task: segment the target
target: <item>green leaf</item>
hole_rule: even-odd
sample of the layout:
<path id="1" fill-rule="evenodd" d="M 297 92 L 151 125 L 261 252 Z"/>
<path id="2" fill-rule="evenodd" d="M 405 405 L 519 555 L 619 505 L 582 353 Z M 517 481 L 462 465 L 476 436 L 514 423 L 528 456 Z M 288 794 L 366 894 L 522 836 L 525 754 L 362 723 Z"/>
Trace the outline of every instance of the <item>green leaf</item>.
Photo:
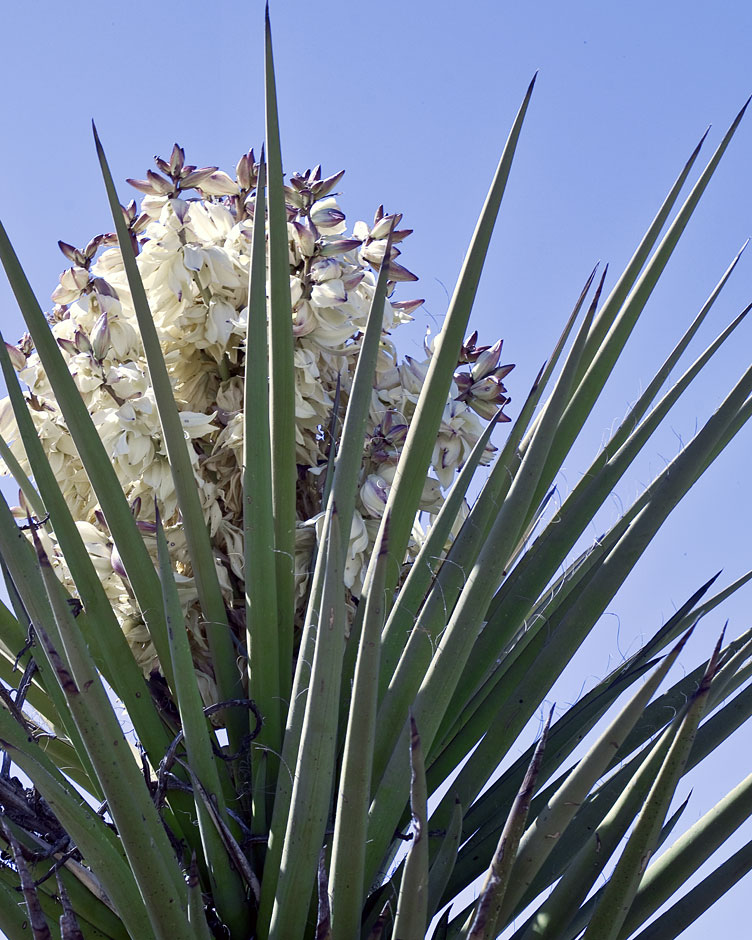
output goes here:
<path id="1" fill-rule="evenodd" d="M 474 915 L 466 935 L 468 940 L 492 940 L 497 934 L 497 927 L 519 846 L 526 824 L 533 794 L 536 785 L 553 712 L 552 707 L 520 789 L 511 808 L 475 907 Z"/>
<path id="2" fill-rule="evenodd" d="M 409 718 L 410 728 L 410 764 L 411 768 L 410 805 L 412 821 L 412 838 L 403 870 L 393 931 L 394 936 L 404 940 L 422 940 L 427 929 L 429 864 L 427 820 L 427 794 L 422 746 L 416 722 L 412 714 Z"/>
<path id="3" fill-rule="evenodd" d="M 281 750 L 283 729 L 280 696 L 280 677 L 286 665 L 280 658 L 272 485 L 267 332 L 265 242 L 265 164 L 262 150 L 257 183 L 249 276 L 249 298 L 244 387 L 243 500 L 244 562 L 249 689 L 265 720 L 251 753 L 253 778 L 256 782 L 253 791 L 253 830 L 258 833 L 266 831 L 276 779 L 276 759 L 272 756 Z"/>
<path id="4" fill-rule="evenodd" d="M 216 813 L 221 817 L 226 817 L 227 812 L 221 783 L 219 777 L 220 768 L 212 752 L 212 739 L 204 713 L 182 609 L 172 571 L 172 564 L 161 520 L 157 510 L 156 517 L 158 558 L 169 644 L 171 653 L 176 697 L 191 775 L 200 782 L 204 791 L 208 792 Z M 250 932 L 249 910 L 242 881 L 227 855 L 212 814 L 208 812 L 203 799 L 194 789 L 196 812 L 203 850 L 203 860 L 208 870 L 214 901 L 221 918 L 234 933 Z"/>
<path id="5" fill-rule="evenodd" d="M 268 937 L 279 940 L 300 935 L 306 920 L 331 803 L 337 738 L 337 723 L 345 626 L 339 521 L 336 506 L 332 503 L 325 522 L 326 530 L 322 541 L 326 546 L 324 584 L 304 716 L 276 891 L 272 904 L 264 877 L 259 922 L 264 924 L 266 911 L 272 906 Z"/>
<path id="6" fill-rule="evenodd" d="M 453 872 L 462 838 L 462 820 L 463 816 L 461 804 L 456 800 L 452 817 L 449 825 L 446 830 L 439 849 L 431 863 L 429 875 L 429 888 L 428 911 L 429 918 L 433 917 L 437 911 L 450 878 Z"/>
<path id="7" fill-rule="evenodd" d="M 58 667 L 58 675 L 71 711 L 102 789 L 140 891 L 156 936 L 165 940 L 190 937 L 186 916 L 186 892 L 183 877 L 140 770 L 135 761 L 73 617 L 64 599 L 60 585 L 36 536 L 32 529 L 44 584 L 67 661 Z M 36 624 L 48 655 L 56 655 L 43 628 Z M 144 841 L 145 828 L 149 833 L 149 842 Z"/>
<path id="8" fill-rule="evenodd" d="M 718 645 L 700 686 L 686 713 L 642 809 L 632 832 L 586 929 L 583 940 L 615 940 L 627 915 L 650 856 L 654 850 L 671 800 L 686 763 L 707 699 L 712 681 L 717 671 L 721 640 Z"/>
<path id="9" fill-rule="evenodd" d="M 296 484 L 297 475 L 295 443 L 295 392 L 288 236 L 270 20 L 267 4 L 265 18 L 265 59 L 266 142 L 268 167 L 269 359 L 270 426 L 272 453 L 272 496 L 276 539 L 275 558 L 276 564 L 280 662 L 280 694 L 284 699 L 290 691 L 290 665 L 293 660 L 294 572 Z"/>
<path id="10" fill-rule="evenodd" d="M 357 935 L 360 925 L 363 902 L 363 879 L 376 717 L 379 668 L 379 641 L 384 621 L 386 604 L 384 594 L 389 530 L 387 521 L 377 543 L 378 562 L 366 602 L 366 608 L 359 644 L 339 783 L 332 849 L 331 876 L 330 880 L 332 940 L 346 940 Z"/>

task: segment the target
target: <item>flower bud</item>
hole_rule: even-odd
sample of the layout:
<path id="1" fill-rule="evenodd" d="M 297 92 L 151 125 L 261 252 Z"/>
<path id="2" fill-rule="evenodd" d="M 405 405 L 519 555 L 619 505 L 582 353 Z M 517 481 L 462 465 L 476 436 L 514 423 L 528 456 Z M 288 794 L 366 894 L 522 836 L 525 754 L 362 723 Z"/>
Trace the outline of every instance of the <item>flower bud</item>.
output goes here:
<path id="1" fill-rule="evenodd" d="M 424 303 L 424 299 L 414 299 L 416 300 L 392 302 L 392 307 L 396 310 L 400 312 L 403 316 L 408 317 Z"/>
<path id="2" fill-rule="evenodd" d="M 195 169 L 182 178 L 180 182 L 181 189 L 186 189 L 195 188 L 199 186 L 215 172 L 219 168 L 215 167 L 204 167 L 199 169 Z"/>
<path id="3" fill-rule="evenodd" d="M 351 238 L 349 239 L 333 239 L 324 243 L 319 244 L 317 253 L 318 257 L 327 258 L 346 253 L 360 247 L 362 243 L 360 239 Z"/>
<path id="4" fill-rule="evenodd" d="M 311 191 L 316 199 L 320 199 L 328 195 L 344 174 L 344 169 L 338 173 L 325 179 L 316 181 L 311 187 Z"/>
<path id="5" fill-rule="evenodd" d="M 392 243 L 396 244 L 402 241 L 414 232 L 412 229 L 405 229 L 403 230 L 397 230 L 392 233 Z"/>
<path id="6" fill-rule="evenodd" d="M 107 352 L 110 347 L 110 329 L 107 312 L 105 310 L 99 317 L 93 327 L 90 338 L 92 353 L 96 361 L 100 362 L 105 359 Z"/>
<path id="7" fill-rule="evenodd" d="M 248 191 L 256 186 L 257 178 L 257 174 L 255 168 L 255 160 L 254 151 L 252 150 L 245 154 L 241 157 L 236 166 L 236 173 L 237 181 L 241 189 Z"/>
<path id="8" fill-rule="evenodd" d="M 238 184 L 222 171 L 217 170 L 204 179 L 200 184 L 193 184 L 205 194 L 215 196 L 234 195 L 238 193 Z"/>
<path id="9" fill-rule="evenodd" d="M 72 355 L 76 355 L 79 351 L 74 342 L 68 339 L 67 339 L 58 336 L 57 341 L 58 345 L 66 352 Z"/>
<path id="10" fill-rule="evenodd" d="M 65 257 L 75 265 L 84 266 L 86 262 L 83 253 L 77 248 L 62 241 L 58 241 L 58 246 Z"/>
<path id="11" fill-rule="evenodd" d="M 127 581 L 127 574 L 121 558 L 116 546 L 113 544 L 110 556 L 110 563 L 114 572 Z"/>
<path id="12" fill-rule="evenodd" d="M 502 346 L 502 340 L 498 340 L 492 347 L 484 349 L 477 358 L 471 369 L 471 373 L 474 381 L 477 381 L 487 375 L 495 369 L 498 363 Z"/>
<path id="13" fill-rule="evenodd" d="M 5 342 L 5 347 L 14 370 L 19 371 L 23 370 L 26 366 L 26 356 L 19 347 Z"/>
<path id="14" fill-rule="evenodd" d="M 294 241 L 301 257 L 312 257 L 316 247 L 316 237 L 309 224 L 304 221 L 294 221 L 292 224 L 294 231 Z"/>
<path id="15" fill-rule="evenodd" d="M 118 293 L 112 285 L 102 277 L 96 276 L 90 282 L 93 289 L 98 295 L 110 297 L 117 300 L 119 297 Z"/>
<path id="16" fill-rule="evenodd" d="M 105 234 L 99 234 L 90 240 L 82 252 L 87 266 L 91 261 L 100 247 L 107 243 L 107 239 L 113 237 Z"/>
<path id="17" fill-rule="evenodd" d="M 182 170 L 184 166 L 185 156 L 184 149 L 175 143 L 170 157 L 169 170 L 170 175 L 177 176 Z"/>
<path id="18" fill-rule="evenodd" d="M 311 211 L 311 219 L 317 229 L 331 229 L 343 226 L 345 219 L 345 214 L 337 207 L 333 200 L 325 200 L 326 201 L 314 205 Z"/>
<path id="19" fill-rule="evenodd" d="M 390 261 L 388 271 L 388 276 L 389 280 L 397 282 L 416 281 L 418 280 L 418 276 L 409 271 L 409 270 L 393 261 Z"/>
<path id="20" fill-rule="evenodd" d="M 367 478 L 360 490 L 360 498 L 363 505 L 366 510 L 372 517 L 379 518 L 382 516 L 387 502 L 389 489 L 386 482 L 379 474 L 371 474 Z"/>
<path id="21" fill-rule="evenodd" d="M 84 330 L 80 328 L 77 328 L 74 334 L 74 341 L 75 347 L 78 353 L 90 353 L 92 350 L 91 344 L 89 338 Z"/>
<path id="22" fill-rule="evenodd" d="M 385 256 L 387 242 L 385 238 L 381 240 L 370 242 L 361 252 L 361 259 L 365 262 L 377 267 L 381 265 Z M 400 255 L 400 251 L 396 248 L 392 247 L 390 253 L 390 260 L 394 259 Z"/>
<path id="23" fill-rule="evenodd" d="M 375 240 L 385 239 L 388 235 L 390 231 L 398 225 L 402 218 L 402 213 L 398 214 L 392 214 L 383 216 L 372 228 L 370 232 L 370 237 Z"/>

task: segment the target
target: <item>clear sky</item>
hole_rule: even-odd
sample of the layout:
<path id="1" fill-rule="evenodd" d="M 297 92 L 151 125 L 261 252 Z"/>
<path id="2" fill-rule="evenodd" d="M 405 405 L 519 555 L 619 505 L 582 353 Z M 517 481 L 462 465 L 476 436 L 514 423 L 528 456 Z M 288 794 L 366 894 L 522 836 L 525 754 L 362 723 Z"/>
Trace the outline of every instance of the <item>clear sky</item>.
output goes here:
<path id="1" fill-rule="evenodd" d="M 422 279 L 399 295 L 426 297 L 426 313 L 401 349 L 419 343 L 426 323 L 439 323 L 509 125 L 534 70 L 541 70 L 472 322 L 486 343 L 504 337 L 504 360 L 518 363 L 507 382 L 516 412 L 593 265 L 600 258 L 619 273 L 707 124 L 712 124 L 707 157 L 751 91 L 752 6 L 743 2 L 517 3 L 466 0 L 464 4 L 389 0 L 367 4 L 278 0 L 272 6 L 285 165 L 288 172 L 321 163 L 327 175 L 346 168 L 340 200 L 350 222 L 369 217 L 381 202 L 414 229 L 401 260 Z M 231 170 L 242 152 L 262 142 L 261 58 L 263 2 L 102 3 L 38 1 L 6 8 L 0 72 L 4 134 L 0 151 L 0 214 L 44 306 L 65 263 L 56 240 L 80 245 L 111 227 L 91 141 L 90 120 L 95 118 L 117 181 L 143 176 L 155 153 L 167 156 L 175 140 L 185 147 L 188 162 Z M 666 619 L 701 583 L 722 567 L 724 585 L 750 567 L 748 476 L 751 430 L 741 434 L 656 540 L 557 698 L 571 701 Z M 638 327 L 608 396 L 558 482 L 565 493 L 701 304 L 752 229 L 751 194 L 752 116 L 747 116 Z M 647 457 L 618 491 L 625 506 L 690 436 L 749 362 L 749 323 L 647 449 Z M 687 821 L 692 822 L 749 772 L 752 729 L 714 756 L 713 771 L 696 775 Z M 752 297 L 752 254 L 750 248 L 692 350 L 695 356 Z M 727 616 L 732 636 L 749 626 L 750 589 L 705 622 L 686 657 L 688 668 L 707 654 Z M 696 939 L 712 929 L 737 935 L 745 888 L 740 887 L 684 935 Z M 7 340 L 24 330 L 7 287 L 0 282 L 0 321 Z M 614 501 L 603 518 L 613 522 L 621 508 Z M 121 202 L 136 195 L 122 182 Z M 735 845 L 752 836 L 750 824 Z"/>

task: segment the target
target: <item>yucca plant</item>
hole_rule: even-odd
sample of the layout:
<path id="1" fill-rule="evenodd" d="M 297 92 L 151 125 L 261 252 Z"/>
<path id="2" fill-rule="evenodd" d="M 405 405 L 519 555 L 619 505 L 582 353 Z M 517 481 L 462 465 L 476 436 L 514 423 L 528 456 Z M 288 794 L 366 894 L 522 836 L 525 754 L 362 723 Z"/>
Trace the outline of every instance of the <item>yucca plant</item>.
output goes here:
<path id="1" fill-rule="evenodd" d="M 594 544 L 583 541 L 594 517 L 676 402 L 745 318 L 744 309 L 676 381 L 670 377 L 737 263 L 735 259 L 631 409 L 561 506 L 550 510 L 550 490 L 743 115 L 739 114 L 682 204 L 678 201 L 701 150 L 695 149 L 626 268 L 607 290 L 607 272 L 590 274 L 559 340 L 520 406 L 510 412 L 500 340 L 483 346 L 469 328 L 471 308 L 532 92 L 529 87 L 504 149 L 441 330 L 422 361 L 400 360 L 389 336 L 421 302 L 396 299 L 395 284 L 416 278 L 395 259 L 408 232 L 383 208 L 349 235 L 334 192 L 342 173 L 282 174 L 269 22 L 266 18 L 266 143 L 240 158 L 234 179 L 214 167 L 189 167 L 179 145 L 136 185 L 146 198 L 122 209 L 96 131 L 95 141 L 116 231 L 61 250 L 70 261 L 45 318 L 3 229 L 0 256 L 30 332 L 16 344 L 0 344 L 0 359 L 9 395 L 0 414 L 0 456 L 20 487 L 19 507 L 0 503 L 0 553 L 10 604 L 0 608 L 0 844 L 0 927 L 8 937 L 209 938 L 516 938 L 673 938 L 752 867 L 747 845 L 681 898 L 681 886 L 752 813 L 752 775 L 666 848 L 686 804 L 671 806 L 680 781 L 750 716 L 752 635 L 709 641 L 707 661 L 663 685 L 692 628 L 752 576 L 716 589 L 712 577 L 632 656 L 529 741 L 530 721 L 674 507 L 744 425 L 752 412 L 752 367 L 737 381 L 695 437 Z"/>

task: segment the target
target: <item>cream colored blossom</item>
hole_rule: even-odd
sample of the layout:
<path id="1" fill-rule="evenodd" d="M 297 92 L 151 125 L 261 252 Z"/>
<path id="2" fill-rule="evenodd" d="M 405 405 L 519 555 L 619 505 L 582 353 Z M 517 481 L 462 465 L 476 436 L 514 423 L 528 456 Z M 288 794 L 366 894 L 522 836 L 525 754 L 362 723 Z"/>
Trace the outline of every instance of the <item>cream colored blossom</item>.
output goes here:
<path id="1" fill-rule="evenodd" d="M 244 610 L 242 457 L 244 428 L 243 395 L 251 234 L 257 168 L 240 161 L 237 181 L 213 166 L 171 176 L 167 162 L 135 185 L 144 195 L 139 213 L 134 203 L 127 211 L 138 245 L 137 262 L 171 381 L 228 612 Z M 61 244 L 72 266 L 64 271 L 52 296 L 56 305 L 50 326 L 138 521 L 148 552 L 156 566 L 155 501 L 163 520 L 202 695 L 207 704 L 216 698 L 209 651 L 172 476 L 122 258 L 110 235 L 91 240 L 85 252 Z M 329 432 L 336 403 L 341 426 L 376 285 L 376 270 L 386 255 L 386 238 L 402 219 L 378 209 L 372 224 L 357 222 L 348 236 L 344 212 L 331 192 L 341 173 L 322 181 L 318 170 L 294 176 L 286 191 L 294 346 L 295 434 L 299 476 L 295 554 L 296 621 L 300 623 L 307 598 L 314 550 L 321 533 L 325 473 L 330 450 Z M 422 301 L 394 299 L 393 283 L 416 278 L 396 261 L 409 230 L 393 231 L 389 293 L 386 300 L 356 508 L 351 525 L 345 562 L 348 611 L 353 613 L 411 420 L 426 378 L 434 348 L 427 342 L 424 360 L 398 355 L 390 333 L 409 320 Z M 127 584 L 97 502 L 36 352 L 20 346 L 11 350 L 19 376 L 33 398 L 32 419 L 53 471 L 129 643 L 145 673 L 160 667 L 154 647 Z M 443 413 L 420 503 L 420 510 L 434 515 L 442 505 L 444 493 L 477 440 L 490 410 L 499 404 L 507 367 L 498 365 L 500 346 L 475 347 L 475 336 L 462 347 L 468 372 L 458 372 Z M 26 473 L 31 473 L 8 400 L 0 401 L 0 432 Z M 72 593 L 76 589 L 53 536 L 43 533 L 59 575 Z M 414 558 L 426 536 L 416 517 L 406 559 Z"/>

